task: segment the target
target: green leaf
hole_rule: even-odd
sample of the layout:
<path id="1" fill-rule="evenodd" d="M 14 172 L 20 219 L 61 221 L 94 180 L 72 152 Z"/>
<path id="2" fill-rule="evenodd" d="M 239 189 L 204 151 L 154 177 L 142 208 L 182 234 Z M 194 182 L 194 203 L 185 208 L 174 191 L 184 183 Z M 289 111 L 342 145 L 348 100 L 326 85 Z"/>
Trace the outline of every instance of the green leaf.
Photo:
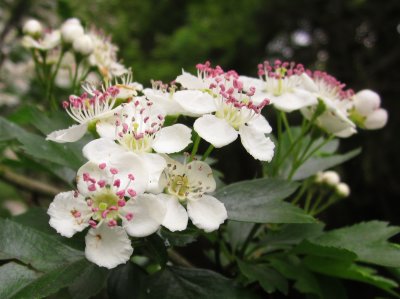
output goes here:
<path id="1" fill-rule="evenodd" d="M 151 276 L 147 282 L 146 288 L 147 294 L 140 298 L 153 299 L 167 298 L 170 299 L 185 299 L 189 298 L 204 299 L 218 299 L 222 298 L 237 299 L 259 298 L 248 291 L 240 288 L 234 284 L 234 282 L 215 272 L 209 270 L 184 268 L 180 267 L 167 267 L 166 269 Z"/>
<path id="2" fill-rule="evenodd" d="M 22 225 L 10 220 L 0 218 L 0 241 L 0 255 L 19 260 L 26 264 L 32 265 L 32 267 L 40 271 L 47 271 L 53 269 L 59 265 L 66 264 L 76 261 L 82 258 L 83 252 L 74 249 L 60 242 L 57 238 L 39 231 L 28 226 Z"/>
<path id="3" fill-rule="evenodd" d="M 109 298 L 118 299 L 145 298 L 146 290 L 145 281 L 148 276 L 145 271 L 135 264 L 130 262 L 127 263 L 116 268 L 112 270 L 109 276 L 107 284 L 107 290 Z"/>
<path id="4" fill-rule="evenodd" d="M 288 283 L 286 279 L 278 272 L 267 264 L 254 264 L 246 263 L 238 260 L 238 265 L 242 274 L 246 276 L 251 282 L 257 281 L 261 286 L 267 293 L 272 293 L 278 290 L 283 294 L 287 295 L 288 291 Z"/>
<path id="5" fill-rule="evenodd" d="M 293 177 L 294 180 L 301 180 L 313 175 L 314 175 L 319 171 L 323 171 L 330 168 L 343 163 L 353 158 L 361 153 L 361 149 L 359 148 L 348 152 L 344 154 L 340 154 L 325 156 L 319 156 L 317 152 L 314 156 L 309 159 L 298 169 Z"/>
<path id="6" fill-rule="evenodd" d="M 229 219 L 238 221 L 258 223 L 306 223 L 315 221 L 312 217 L 308 215 L 301 209 L 281 200 L 291 195 L 298 187 L 297 183 L 276 179 L 264 178 L 248 181 L 244 181 L 232 184 L 220 189 L 216 192 L 215 197 L 224 203 L 227 210 Z"/>
<path id="7" fill-rule="evenodd" d="M 333 247 L 317 245 L 310 242 L 305 240 L 294 248 L 291 252 L 298 254 L 303 254 L 326 258 L 331 258 L 340 261 L 344 263 L 351 264 L 357 259 L 357 255 L 351 251 L 345 249 Z"/>
<path id="8" fill-rule="evenodd" d="M 377 275 L 375 270 L 371 268 L 357 265 L 353 263 L 349 263 L 346 261 L 327 257 L 315 256 L 307 256 L 303 262 L 311 271 L 327 275 L 344 279 L 348 279 L 358 281 L 369 284 L 384 290 L 400 299 L 400 296 L 395 292 L 391 289 L 398 287 L 398 284 L 394 281 L 381 276 Z"/>
<path id="9" fill-rule="evenodd" d="M 263 244 L 268 246 L 285 245 L 294 245 L 299 243 L 306 239 L 318 236 L 323 233 L 324 223 L 297 223 L 295 224 L 286 224 L 281 226 L 276 229 L 272 229 L 268 230 L 267 234 L 263 240 Z"/>
<path id="10" fill-rule="evenodd" d="M 252 223 L 233 221 L 228 221 L 226 228 L 227 234 L 228 235 L 226 239 L 228 240 L 232 248 L 232 250 L 236 250 L 242 246 L 253 227 Z"/>
<path id="11" fill-rule="evenodd" d="M 391 243 L 386 240 L 400 232 L 400 227 L 394 226 L 388 226 L 388 222 L 374 221 L 364 222 L 348 227 L 338 229 L 327 232 L 316 238 L 311 240 L 311 242 L 321 245 L 341 248 L 349 250 L 353 252 L 357 255 L 357 260 L 369 263 L 391 267 L 400 267 L 400 248 L 398 244 Z"/>
<path id="12" fill-rule="evenodd" d="M 5 140 L 18 140 L 22 145 L 21 147 L 23 151 L 35 158 L 52 162 L 56 164 L 66 166 L 77 170 L 84 162 L 81 152 L 82 144 L 77 143 L 65 144 L 58 144 L 53 142 L 47 141 L 43 137 L 26 131 L 15 124 L 1 117 L 0 118 L 0 132 L 3 132 L 0 136 L 0 141 Z"/>
<path id="13" fill-rule="evenodd" d="M 165 243 L 171 246 L 176 246 L 181 247 L 193 242 L 196 241 L 197 238 L 199 234 L 199 230 L 198 229 L 190 228 L 185 229 L 185 231 L 179 232 L 180 231 L 172 232 L 167 229 L 163 228 L 160 231 L 160 235 L 163 239 Z"/>
<path id="14" fill-rule="evenodd" d="M 168 260 L 168 256 L 167 252 L 166 247 L 162 238 L 156 234 L 154 234 L 146 238 L 144 244 L 144 249 L 150 257 L 151 257 L 156 261 L 163 267 L 165 266 Z"/>
<path id="15" fill-rule="evenodd" d="M 0 298 L 5 299 L 12 298 L 14 294 L 23 288 L 30 282 L 38 277 L 38 273 L 22 265 L 18 264 L 14 262 L 10 262 L 0 267 Z"/>
<path id="16" fill-rule="evenodd" d="M 96 294 L 105 287 L 109 272 L 107 269 L 96 266 L 98 265 L 92 264 L 87 262 L 87 266 L 81 271 L 75 280 L 70 284 L 68 289 L 72 299 L 83 299 L 90 298 Z"/>

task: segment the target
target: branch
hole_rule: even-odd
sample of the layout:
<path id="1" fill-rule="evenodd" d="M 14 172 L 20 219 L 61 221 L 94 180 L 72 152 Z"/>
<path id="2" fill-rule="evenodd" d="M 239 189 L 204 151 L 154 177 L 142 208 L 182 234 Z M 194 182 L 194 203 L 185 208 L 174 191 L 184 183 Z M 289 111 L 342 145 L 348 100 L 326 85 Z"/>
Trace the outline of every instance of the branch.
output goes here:
<path id="1" fill-rule="evenodd" d="M 173 263 L 177 265 L 186 267 L 190 268 L 194 268 L 195 266 L 184 257 L 174 250 L 173 249 L 169 249 L 168 251 L 168 255 L 170 259 Z"/>
<path id="2" fill-rule="evenodd" d="M 53 197 L 54 196 L 62 191 L 57 188 L 48 185 L 39 181 L 37 181 L 25 176 L 14 172 L 8 168 L 0 165 L 0 178 L 6 181 L 15 186 L 20 187 L 25 190 L 30 191 L 36 192 L 40 194 L 49 196 Z"/>

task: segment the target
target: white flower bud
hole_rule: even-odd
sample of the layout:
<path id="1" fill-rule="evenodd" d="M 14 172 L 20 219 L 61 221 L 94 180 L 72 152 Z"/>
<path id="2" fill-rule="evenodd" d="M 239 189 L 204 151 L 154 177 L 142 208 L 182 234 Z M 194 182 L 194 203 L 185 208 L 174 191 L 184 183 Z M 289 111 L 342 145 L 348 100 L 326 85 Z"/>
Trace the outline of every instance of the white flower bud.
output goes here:
<path id="1" fill-rule="evenodd" d="M 73 18 L 75 19 L 70 19 L 63 23 L 61 27 L 61 33 L 63 41 L 67 43 L 73 43 L 75 39 L 80 37 L 84 34 L 84 30 L 78 19 Z"/>
<path id="2" fill-rule="evenodd" d="M 388 119 L 388 114 L 386 110 L 381 108 L 374 111 L 370 114 L 367 117 L 364 124 L 365 128 L 371 130 L 383 128 L 386 124 Z"/>
<path id="3" fill-rule="evenodd" d="M 322 176 L 323 176 L 323 181 L 327 184 L 331 186 L 335 186 L 339 184 L 340 182 L 340 177 L 337 172 L 333 171 L 327 171 L 325 172 L 324 172 Z"/>
<path id="4" fill-rule="evenodd" d="M 353 98 L 354 100 L 354 106 L 357 112 L 362 115 L 365 116 L 369 115 L 369 114 L 380 107 L 381 100 L 379 95 L 375 92 L 371 90 L 366 89 L 360 91 L 355 94 Z"/>
<path id="5" fill-rule="evenodd" d="M 43 31 L 43 28 L 40 22 L 34 19 L 30 19 L 24 24 L 23 29 L 23 33 L 34 37 L 39 36 L 40 36 Z"/>
<path id="6" fill-rule="evenodd" d="M 336 187 L 336 191 L 339 196 L 344 197 L 348 197 L 350 194 L 350 190 L 349 186 L 345 183 L 341 182 Z"/>
<path id="7" fill-rule="evenodd" d="M 74 40 L 73 44 L 73 48 L 75 52 L 79 53 L 85 56 L 89 55 L 93 52 L 94 48 L 94 44 L 92 38 L 88 35 L 82 35 Z"/>

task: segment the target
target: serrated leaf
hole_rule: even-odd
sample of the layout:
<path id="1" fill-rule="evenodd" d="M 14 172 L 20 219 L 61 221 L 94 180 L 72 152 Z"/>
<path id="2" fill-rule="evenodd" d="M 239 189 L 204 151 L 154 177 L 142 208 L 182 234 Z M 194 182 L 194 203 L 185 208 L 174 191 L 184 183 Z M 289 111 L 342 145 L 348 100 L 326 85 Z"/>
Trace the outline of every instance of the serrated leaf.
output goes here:
<path id="1" fill-rule="evenodd" d="M 220 189 L 216 192 L 215 197 L 224 203 L 228 213 L 228 218 L 231 220 L 258 223 L 307 223 L 315 221 L 312 217 L 308 215 L 301 209 L 283 200 L 292 194 L 297 189 L 298 184 L 292 182 L 276 179 L 265 178 L 248 181 L 244 181 L 232 184 Z"/>
<path id="2" fill-rule="evenodd" d="M 188 228 L 187 227 L 185 231 L 178 232 L 180 231 L 172 232 L 167 229 L 163 228 L 162 228 L 159 233 L 165 242 L 171 246 L 176 246 L 181 247 L 196 241 L 197 238 L 200 232 L 196 229 Z"/>
<path id="3" fill-rule="evenodd" d="M 244 275 L 252 282 L 257 281 L 264 290 L 268 293 L 272 293 L 278 290 L 283 294 L 287 295 L 288 291 L 288 283 L 286 279 L 277 271 L 266 264 L 252 264 L 240 261 L 238 261 L 238 265 L 241 272 Z"/>
<path id="4" fill-rule="evenodd" d="M 107 269 L 99 267 L 94 264 L 88 263 L 87 266 L 81 272 L 73 281 L 69 286 L 68 290 L 72 299 L 83 299 L 90 298 L 99 292 L 104 288 L 109 272 Z"/>
<path id="5" fill-rule="evenodd" d="M 388 226 L 388 222 L 376 221 L 372 221 L 368 222 L 364 222 L 348 227 L 338 229 L 327 232 L 316 238 L 311 240 L 311 242 L 321 245 L 341 248 L 349 250 L 355 253 L 359 261 L 390 267 L 400 267 L 400 250 L 399 245 L 386 241 L 391 237 L 399 233 L 400 231 L 400 227 L 394 226 Z"/>
<path id="6" fill-rule="evenodd" d="M 62 243 L 54 237 L 34 229 L 28 226 L 25 226 L 7 219 L 0 219 L 0 241 L 0 254 L 12 258 L 22 261 L 24 264 L 28 264 L 40 271 L 48 271 L 60 265 L 76 261 L 83 257 L 83 252 L 74 249 Z"/>
<path id="7" fill-rule="evenodd" d="M 339 248 L 314 244 L 306 240 L 305 240 L 297 246 L 293 248 L 292 252 L 298 254 L 302 254 L 320 257 L 327 258 L 331 258 L 339 261 L 343 263 L 347 263 L 349 266 L 352 262 L 356 260 L 357 255 L 351 251 L 341 248 Z"/>

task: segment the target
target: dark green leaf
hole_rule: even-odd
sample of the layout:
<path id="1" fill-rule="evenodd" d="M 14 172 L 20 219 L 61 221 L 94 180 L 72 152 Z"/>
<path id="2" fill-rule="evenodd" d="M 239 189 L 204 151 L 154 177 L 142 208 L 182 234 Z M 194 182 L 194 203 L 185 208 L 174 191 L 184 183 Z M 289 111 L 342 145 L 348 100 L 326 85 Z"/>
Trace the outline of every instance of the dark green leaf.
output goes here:
<path id="1" fill-rule="evenodd" d="M 47 271 L 63 264 L 66 264 L 82 258 L 83 252 L 73 249 L 62 243 L 55 237 L 39 231 L 31 227 L 22 225 L 16 222 L 6 219 L 0 219 L 0 241 L 0 255 L 19 260 L 26 264 L 32 265 L 36 269 L 42 271 Z"/>
<path id="2" fill-rule="evenodd" d="M 38 277 L 38 273 L 22 265 L 12 262 L 10 262 L 0 267 L 0 298 L 5 299 L 12 298 L 17 292 L 23 288 L 32 281 Z"/>
<path id="3" fill-rule="evenodd" d="M 346 249 L 333 247 L 317 245 L 309 242 L 310 241 L 305 240 L 293 249 L 293 253 L 309 255 L 326 258 L 330 258 L 346 263 L 350 265 L 357 258 L 356 254 Z"/>
<path id="4" fill-rule="evenodd" d="M 357 254 L 357 259 L 361 261 L 384 266 L 393 267 L 400 267 L 400 249 L 399 245 L 386 241 L 391 237 L 399 233 L 400 231 L 400 227 L 394 226 L 388 226 L 388 222 L 374 221 L 369 222 L 364 222 L 348 227 L 342 228 L 327 232 L 312 240 L 312 242 L 321 245 L 342 248 L 349 250 Z"/>
<path id="5" fill-rule="evenodd" d="M 243 222 L 233 221 L 229 220 L 226 227 L 227 233 L 227 239 L 229 242 L 232 248 L 232 250 L 235 250 L 242 246 L 253 227 L 253 224 L 245 222 Z"/>
<path id="6" fill-rule="evenodd" d="M 220 189 L 216 192 L 215 197 L 223 202 L 228 212 L 228 218 L 232 220 L 257 223 L 305 223 L 315 221 L 312 217 L 308 215 L 302 210 L 282 200 L 291 195 L 297 189 L 298 184 L 287 181 L 275 179 L 264 178 L 250 181 L 244 181 L 230 185 Z"/>
<path id="7" fill-rule="evenodd" d="M 72 299 L 83 299 L 90 298 L 96 294 L 105 286 L 109 271 L 105 268 L 101 268 L 94 264 L 87 263 L 87 265 L 81 272 L 73 282 L 73 283 L 69 285 L 69 292 Z"/>
<path id="8" fill-rule="evenodd" d="M 184 268 L 180 267 L 168 267 L 163 271 L 155 274 L 147 281 L 146 294 L 143 298 L 150 299 L 158 299 L 162 298 L 175 299 L 185 299 L 189 298 L 204 299 L 218 299 L 222 298 L 239 299 L 258 298 L 250 292 L 240 288 L 237 286 L 230 280 L 219 274 L 209 270 Z"/>
<path id="9" fill-rule="evenodd" d="M 167 229 L 163 228 L 160 231 L 160 235 L 168 245 L 181 247 L 193 242 L 195 242 L 200 232 L 196 229 L 188 228 L 184 231 L 180 232 L 179 231 L 175 232 L 172 232 Z"/>
<path id="10" fill-rule="evenodd" d="M 155 260 L 163 267 L 165 266 L 168 260 L 168 256 L 167 252 L 166 247 L 162 238 L 156 234 L 153 234 L 145 239 L 144 248 L 147 253 L 151 257 Z"/>
<path id="11" fill-rule="evenodd" d="M 286 279 L 277 271 L 266 264 L 252 264 L 239 261 L 238 260 L 238 264 L 241 272 L 244 275 L 252 282 L 256 281 L 260 283 L 261 287 L 268 293 L 272 293 L 278 290 L 282 293 L 286 295 L 288 291 L 288 283 Z"/>

